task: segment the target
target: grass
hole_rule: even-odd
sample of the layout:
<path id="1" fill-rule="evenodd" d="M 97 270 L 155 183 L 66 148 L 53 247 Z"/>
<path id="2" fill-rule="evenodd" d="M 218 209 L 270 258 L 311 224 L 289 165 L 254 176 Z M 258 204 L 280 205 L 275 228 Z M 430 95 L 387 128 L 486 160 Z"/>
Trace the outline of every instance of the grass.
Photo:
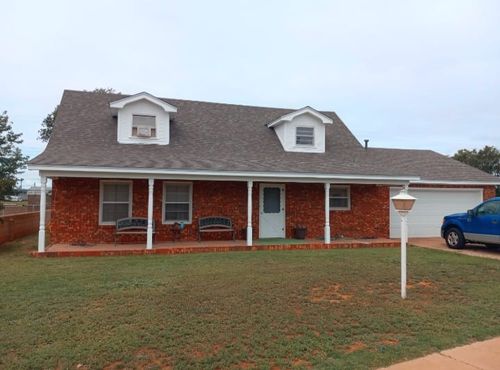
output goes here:
<path id="1" fill-rule="evenodd" d="M 80 369 L 163 368 L 297 368 L 352 369 L 375 368 L 443 349 L 500 335 L 500 313 L 498 304 L 500 295 L 500 261 L 417 248 L 409 249 L 409 298 L 403 302 L 399 297 L 399 249 L 374 249 L 223 253 L 163 256 L 39 259 L 28 257 L 27 252 L 35 248 L 35 238 L 31 237 L 0 248 L 0 368 L 76 368 L 80 363 Z"/>

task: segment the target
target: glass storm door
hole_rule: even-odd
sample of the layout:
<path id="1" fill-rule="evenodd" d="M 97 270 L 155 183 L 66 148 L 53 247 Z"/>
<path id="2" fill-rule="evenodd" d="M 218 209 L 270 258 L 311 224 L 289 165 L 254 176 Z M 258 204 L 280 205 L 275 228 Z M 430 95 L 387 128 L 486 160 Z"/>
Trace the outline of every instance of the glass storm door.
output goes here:
<path id="1" fill-rule="evenodd" d="M 260 189 L 259 222 L 259 238 L 285 238 L 285 185 L 267 184 L 261 184 Z"/>

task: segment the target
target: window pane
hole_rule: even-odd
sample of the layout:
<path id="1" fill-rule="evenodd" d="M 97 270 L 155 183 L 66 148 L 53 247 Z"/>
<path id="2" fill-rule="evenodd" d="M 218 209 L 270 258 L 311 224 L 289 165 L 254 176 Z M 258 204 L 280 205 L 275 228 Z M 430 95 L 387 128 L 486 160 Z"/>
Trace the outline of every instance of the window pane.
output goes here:
<path id="1" fill-rule="evenodd" d="M 129 205 L 125 203 L 121 204 L 117 204 L 103 203 L 102 206 L 102 222 L 114 222 L 121 218 L 125 218 L 129 216 Z"/>
<path id="2" fill-rule="evenodd" d="M 333 208 L 347 208 L 348 206 L 348 199 L 346 198 L 330 198 L 330 207 Z"/>
<path id="3" fill-rule="evenodd" d="M 166 184 L 166 193 L 165 198 L 166 202 L 185 202 L 189 203 L 190 185 L 188 184 Z"/>
<path id="4" fill-rule="evenodd" d="M 296 144 L 303 145 L 313 145 L 314 141 L 314 128 L 310 127 L 297 127 L 296 130 Z"/>
<path id="5" fill-rule="evenodd" d="M 482 206 L 478 209 L 478 215 L 496 215 L 500 214 L 500 202 L 493 201 L 495 202 L 490 202 Z"/>
<path id="6" fill-rule="evenodd" d="M 130 184 L 126 183 L 103 183 L 103 201 L 110 201 L 115 202 L 113 201 L 128 202 L 129 200 L 129 194 L 130 196 L 129 190 Z"/>
<path id="7" fill-rule="evenodd" d="M 279 188 L 265 188 L 264 187 L 263 192 L 264 200 L 263 198 L 264 213 L 280 213 L 280 197 L 281 189 Z"/>
<path id="8" fill-rule="evenodd" d="M 154 116 L 153 116 L 133 115 L 133 127 L 142 126 L 153 128 L 155 128 L 155 116 Z"/>
<path id="9" fill-rule="evenodd" d="M 347 198 L 348 196 L 348 192 L 347 188 L 333 188 L 333 186 L 330 190 L 330 196 L 333 197 L 340 197 Z"/>
<path id="10" fill-rule="evenodd" d="M 181 204 L 172 204 L 166 203 L 165 206 L 165 221 L 189 221 L 189 203 Z"/>

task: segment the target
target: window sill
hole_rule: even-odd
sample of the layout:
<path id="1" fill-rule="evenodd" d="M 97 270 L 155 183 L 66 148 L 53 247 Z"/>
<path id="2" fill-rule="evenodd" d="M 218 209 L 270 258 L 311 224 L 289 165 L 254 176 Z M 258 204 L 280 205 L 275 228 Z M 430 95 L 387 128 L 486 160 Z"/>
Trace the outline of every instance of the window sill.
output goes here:
<path id="1" fill-rule="evenodd" d="M 157 141 L 161 139 L 157 137 L 143 137 L 133 136 L 129 136 L 129 139 L 132 140 L 142 140 L 153 141 Z"/>
<path id="2" fill-rule="evenodd" d="M 336 208 L 338 207 L 332 208 L 331 206 L 330 211 L 351 211 L 351 208 L 350 207 L 346 208 Z"/>
<path id="3" fill-rule="evenodd" d="M 185 225 L 189 225 L 192 224 L 192 221 L 178 220 L 176 221 L 162 221 L 162 224 L 165 225 L 172 225 L 176 223 L 181 223 Z"/>

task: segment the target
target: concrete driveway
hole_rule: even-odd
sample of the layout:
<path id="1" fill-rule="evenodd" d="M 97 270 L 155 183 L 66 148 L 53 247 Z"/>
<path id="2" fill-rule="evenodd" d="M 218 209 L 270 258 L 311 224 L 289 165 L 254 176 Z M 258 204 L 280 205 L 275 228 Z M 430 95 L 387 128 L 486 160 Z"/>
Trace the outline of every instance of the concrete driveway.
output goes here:
<path id="1" fill-rule="evenodd" d="M 468 345 L 447 350 L 436 353 L 417 359 L 397 364 L 384 368 L 384 370 L 453 370 L 496 370 L 500 368 L 500 337 L 493 339 L 475 343 Z"/>
<path id="2" fill-rule="evenodd" d="M 458 250 L 448 248 L 445 243 L 444 239 L 437 237 L 433 237 L 429 238 L 409 238 L 409 244 L 421 247 L 440 250 L 456 253 L 469 255 L 474 256 L 489 258 L 500 260 L 500 248 L 495 249 L 487 248 L 485 246 L 473 244 L 468 244 L 464 249 Z"/>

